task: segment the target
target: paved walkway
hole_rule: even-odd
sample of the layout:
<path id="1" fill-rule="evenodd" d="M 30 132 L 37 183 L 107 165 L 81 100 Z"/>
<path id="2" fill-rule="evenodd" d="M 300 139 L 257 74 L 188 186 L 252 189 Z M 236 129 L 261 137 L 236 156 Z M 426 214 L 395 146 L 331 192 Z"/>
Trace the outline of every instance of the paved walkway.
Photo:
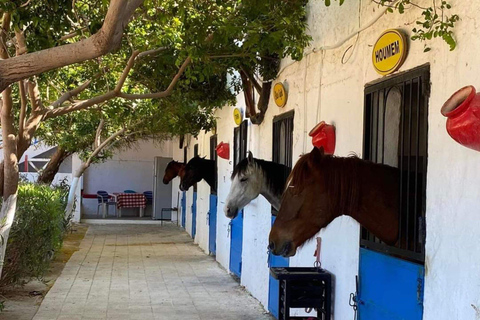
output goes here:
<path id="1" fill-rule="evenodd" d="M 274 319 L 265 313 L 259 302 L 242 289 L 212 258 L 206 255 L 194 244 L 189 236 L 175 226 L 115 225 L 92 225 L 83 240 L 79 251 L 72 256 L 52 288 L 48 293 L 33 320 L 71 319 L 121 319 L 210 320 L 220 319 L 251 320 L 261 320 Z"/>

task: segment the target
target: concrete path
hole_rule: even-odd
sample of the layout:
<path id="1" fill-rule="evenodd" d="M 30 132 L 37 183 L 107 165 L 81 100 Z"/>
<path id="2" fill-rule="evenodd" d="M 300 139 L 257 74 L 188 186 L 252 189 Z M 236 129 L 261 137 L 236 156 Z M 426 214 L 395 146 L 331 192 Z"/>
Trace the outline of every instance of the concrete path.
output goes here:
<path id="1" fill-rule="evenodd" d="M 251 320 L 269 320 L 274 318 L 265 313 L 259 302 L 242 289 L 212 258 L 206 255 L 195 245 L 187 234 L 174 226 L 116 225 L 92 225 L 83 240 L 79 251 L 72 256 L 52 288 L 48 293 L 33 320 L 72 319 L 121 319 L 210 320 L 220 319 Z"/>

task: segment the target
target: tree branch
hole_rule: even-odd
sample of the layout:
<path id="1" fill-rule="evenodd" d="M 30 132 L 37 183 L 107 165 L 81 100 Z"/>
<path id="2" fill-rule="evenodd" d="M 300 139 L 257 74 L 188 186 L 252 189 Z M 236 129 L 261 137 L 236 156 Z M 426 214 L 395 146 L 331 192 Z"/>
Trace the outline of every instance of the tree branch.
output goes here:
<path id="1" fill-rule="evenodd" d="M 242 71 L 245 75 L 252 83 L 256 90 L 258 94 L 261 94 L 262 88 L 258 82 L 256 80 L 254 76 L 243 67 L 241 67 L 241 73 Z"/>
<path id="2" fill-rule="evenodd" d="M 90 155 L 85 164 L 87 168 L 90 165 L 94 157 L 98 155 L 105 146 L 106 146 L 116 138 L 122 134 L 126 131 L 126 128 L 122 128 L 113 134 L 97 147 L 91 155 Z"/>
<path id="3" fill-rule="evenodd" d="M 99 57 L 119 47 L 125 26 L 128 22 L 136 8 L 144 1 L 142 0 L 111 0 L 102 28 L 96 33 L 90 37 L 77 42 L 23 55 L 9 59 L 0 60 L 0 92 L 14 82 L 54 69 Z"/>
<path id="4" fill-rule="evenodd" d="M 20 101 L 21 105 L 19 119 L 19 129 L 17 139 L 20 139 L 20 137 L 23 133 L 25 122 L 27 103 L 27 99 L 25 89 L 25 84 L 23 80 L 21 80 L 18 82 L 20 97 Z M 24 33 L 17 28 L 15 28 L 15 33 L 17 42 L 16 51 L 16 56 L 21 55 L 27 52 L 25 40 Z"/>
<path id="5" fill-rule="evenodd" d="M 130 100 L 162 98 L 171 94 L 176 84 L 191 61 L 190 56 L 186 59 L 178 71 L 165 91 L 145 94 L 130 94 L 122 93 L 121 89 L 132 67 L 139 56 L 143 57 L 149 54 L 153 54 L 159 52 L 160 49 L 149 50 L 142 53 L 138 51 L 134 51 L 129 59 L 115 88 L 112 90 L 99 96 L 94 97 L 90 99 L 81 101 L 64 107 L 48 110 L 45 115 L 45 119 L 56 117 L 75 111 L 86 109 L 92 106 L 114 98 L 119 97 Z"/>
<path id="6" fill-rule="evenodd" d="M 87 27 L 83 27 L 79 29 L 63 36 L 60 39 L 60 41 L 64 41 L 79 35 L 82 34 L 80 33 L 88 30 L 88 28 Z"/>
<path id="7" fill-rule="evenodd" d="M 101 133 L 103 129 L 105 122 L 106 121 L 102 118 L 97 128 L 95 137 L 94 148 L 97 148 L 101 143 Z"/>
<path id="8" fill-rule="evenodd" d="M 119 96 L 120 97 L 131 100 L 140 99 L 150 99 L 163 98 L 168 96 L 172 93 L 173 89 L 183 73 L 187 67 L 191 62 L 191 58 L 187 56 L 187 59 L 185 60 L 180 68 L 165 91 L 153 93 L 143 94 L 132 94 L 120 93 Z"/>
<path id="9" fill-rule="evenodd" d="M 93 79 L 94 79 L 98 79 L 101 75 L 101 73 L 99 73 L 94 76 L 94 78 L 89 80 L 88 80 L 74 89 L 70 90 L 71 91 L 66 92 L 58 99 L 49 106 L 49 108 L 55 108 L 60 106 L 66 101 L 71 99 L 89 87 L 92 82 Z"/>
<path id="10" fill-rule="evenodd" d="M 9 12 L 4 12 L 3 15 L 2 23 L 0 33 L 0 59 L 6 59 L 2 61 L 4 61 L 9 58 L 8 52 L 6 44 L 6 37 L 10 29 L 11 15 Z M 0 90 L 0 92 L 2 91 L 4 90 Z"/>

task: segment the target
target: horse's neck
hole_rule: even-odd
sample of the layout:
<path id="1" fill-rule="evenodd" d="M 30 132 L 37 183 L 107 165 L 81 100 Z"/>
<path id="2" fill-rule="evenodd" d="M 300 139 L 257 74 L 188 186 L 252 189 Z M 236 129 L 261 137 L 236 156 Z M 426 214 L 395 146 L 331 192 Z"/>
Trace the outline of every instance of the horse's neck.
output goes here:
<path id="1" fill-rule="evenodd" d="M 182 163 L 177 162 L 175 163 L 174 164 L 174 170 L 176 175 L 179 175 L 180 170 L 183 168 L 184 164 Z"/>
<path id="2" fill-rule="evenodd" d="M 263 161 L 263 165 L 258 161 L 260 173 L 263 178 L 262 186 L 260 194 L 265 197 L 276 210 L 279 210 L 284 186 L 287 178 L 286 173 L 280 171 L 288 170 L 284 166 L 276 164 L 272 162 Z M 267 166 L 270 166 L 270 170 L 267 169 Z M 280 172 L 275 172 L 277 168 Z M 282 184 L 280 185 L 274 185 L 276 184 Z M 272 168 L 275 166 L 276 168 Z"/>
<path id="3" fill-rule="evenodd" d="M 360 182 L 358 172 L 359 170 L 360 160 L 355 158 L 336 158 L 332 157 L 321 164 L 323 172 L 328 175 L 328 182 L 327 189 L 331 199 L 334 212 L 339 215 L 349 215 L 356 219 L 355 216 L 358 210 L 360 191 Z"/>
<path id="4" fill-rule="evenodd" d="M 215 165 L 214 161 L 210 160 L 205 160 L 205 170 L 202 170 L 202 174 L 203 178 L 210 186 L 210 187 L 215 188 Z"/>
<path id="5" fill-rule="evenodd" d="M 264 181 L 264 186 L 261 191 L 260 194 L 265 197 L 270 204 L 277 210 L 281 209 L 280 208 L 281 198 L 281 193 L 280 195 L 276 194 L 273 194 L 268 186 L 266 187 L 265 188 L 266 183 Z"/>

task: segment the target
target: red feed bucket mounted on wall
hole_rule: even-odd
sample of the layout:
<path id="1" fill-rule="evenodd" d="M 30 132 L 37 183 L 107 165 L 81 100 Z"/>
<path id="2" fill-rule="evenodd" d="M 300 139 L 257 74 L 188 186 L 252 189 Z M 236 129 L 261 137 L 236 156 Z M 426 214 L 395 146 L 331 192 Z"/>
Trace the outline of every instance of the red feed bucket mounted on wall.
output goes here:
<path id="1" fill-rule="evenodd" d="M 442 115 L 448 118 L 446 124 L 447 131 L 452 138 L 457 142 L 462 145 L 473 150 L 480 151 L 480 94 L 476 94 L 476 89 L 472 86 L 467 86 L 462 88 L 455 93 L 446 101 L 441 110 Z"/>
<path id="2" fill-rule="evenodd" d="M 308 135 L 312 137 L 312 143 L 315 147 L 320 148 L 318 147 L 323 147 L 326 154 L 334 154 L 335 148 L 335 126 L 327 124 L 323 121 L 322 121 L 312 129 Z"/>
<path id="3" fill-rule="evenodd" d="M 217 155 L 221 158 L 228 160 L 230 155 L 229 144 L 227 143 L 220 142 L 216 148 Z"/>

